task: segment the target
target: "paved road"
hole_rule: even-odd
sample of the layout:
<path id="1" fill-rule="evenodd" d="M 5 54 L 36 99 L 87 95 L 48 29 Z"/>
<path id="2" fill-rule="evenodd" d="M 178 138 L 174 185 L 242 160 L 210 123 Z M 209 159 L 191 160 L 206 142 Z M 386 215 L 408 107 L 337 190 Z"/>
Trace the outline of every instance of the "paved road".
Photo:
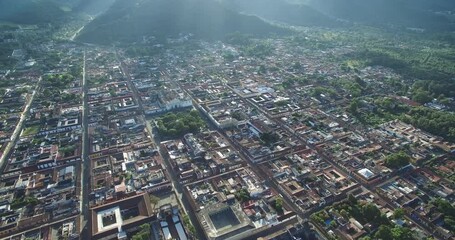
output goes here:
<path id="1" fill-rule="evenodd" d="M 88 90 L 88 85 L 86 77 L 86 54 L 84 51 L 83 61 L 82 84 L 82 99 L 83 103 L 82 114 L 82 142 L 81 183 L 80 210 L 81 214 L 80 219 L 80 233 L 81 239 L 90 239 L 91 233 L 91 227 L 89 206 L 90 182 L 90 161 L 89 156 L 90 148 L 90 142 L 88 130 L 88 114 L 89 116 L 88 98 L 87 94 Z"/>
<path id="2" fill-rule="evenodd" d="M 344 169 L 339 163 L 335 162 L 332 158 L 328 156 L 323 152 L 316 148 L 314 144 L 309 143 L 301 136 L 292 131 L 279 119 L 274 118 L 264 110 L 255 104 L 249 99 L 241 97 L 253 107 L 257 109 L 267 117 L 274 120 L 286 131 L 290 134 L 294 136 L 303 144 L 313 150 L 317 152 L 325 161 L 329 163 L 338 171 L 344 174 L 344 175 L 353 177 L 352 180 L 371 192 L 377 196 L 378 198 L 387 203 L 388 207 L 395 210 L 396 206 L 390 200 L 386 199 L 379 195 L 375 193 L 375 188 L 383 182 L 380 182 L 372 185 L 363 183 L 363 181 L 356 176 L 351 174 Z M 413 220 L 409 215 L 406 216 L 414 223 L 418 225 L 429 234 L 433 233 L 434 230 L 429 228 L 421 223 Z M 270 179 L 268 180 L 272 186 L 276 186 L 280 190 L 282 189 L 277 185 L 274 180 Z M 349 129 L 353 131 L 357 131 L 359 129 L 355 126 L 345 126 Z M 309 212 L 304 212 L 304 215 L 298 214 L 304 217 L 309 217 Z M 226 85 L 227 86 L 233 90 L 230 86 Z M 290 200 L 285 198 L 284 200 Z M 298 208 L 298 206 L 294 205 L 295 206 Z M 286 196 L 285 194 L 282 196 Z"/>
<path id="3" fill-rule="evenodd" d="M 23 234 L 32 232 L 33 231 L 37 231 L 42 229 L 46 227 L 50 227 L 51 226 L 68 222 L 73 221 L 74 221 L 77 216 L 78 215 L 74 216 L 75 215 L 59 220 L 48 223 L 45 224 L 38 227 L 33 228 L 22 231 L 11 235 L 6 238 L 1 239 L 3 240 L 10 239 L 23 239 L 20 237 L 23 237 Z"/>
<path id="4" fill-rule="evenodd" d="M 37 92 L 39 92 L 41 85 L 42 77 L 40 77 L 31 95 L 26 101 L 25 107 L 22 113 L 19 121 L 10 139 L 10 141 L 4 151 L 0 159 L 0 171 L 3 171 L 5 161 L 7 160 L 12 152 L 10 151 L 13 149 L 17 142 L 19 138 L 23 128 L 23 125 L 25 121 L 29 114 L 30 108 L 33 101 Z"/>
<path id="5" fill-rule="evenodd" d="M 189 202 L 189 201 L 183 193 L 184 190 L 182 185 L 180 184 L 178 176 L 176 176 L 172 168 L 171 164 L 167 158 L 163 156 L 161 149 L 160 150 L 160 154 L 164 161 L 167 172 L 170 174 L 172 183 L 176 193 L 179 198 L 184 211 L 189 217 L 191 222 L 196 230 L 197 239 L 202 240 L 206 239 L 203 229 L 198 220 L 196 215 Z M 139 92 L 133 82 L 127 66 L 120 58 L 119 54 L 116 51 L 116 56 L 117 60 L 120 64 L 121 70 L 127 81 L 128 85 L 132 92 L 134 98 L 138 104 L 141 118 L 146 122 L 146 128 L 153 141 L 159 146 L 160 140 L 158 136 L 154 136 L 152 127 L 149 122 L 147 122 L 144 114 L 144 110 L 141 98 Z"/>

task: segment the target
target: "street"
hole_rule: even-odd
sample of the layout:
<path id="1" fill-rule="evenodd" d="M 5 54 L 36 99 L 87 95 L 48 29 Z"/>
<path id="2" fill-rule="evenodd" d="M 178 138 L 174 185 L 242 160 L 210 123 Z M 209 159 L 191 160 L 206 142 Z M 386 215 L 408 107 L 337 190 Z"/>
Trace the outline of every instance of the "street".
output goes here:
<path id="1" fill-rule="evenodd" d="M 184 211 L 189 217 L 191 222 L 196 230 L 197 239 L 202 240 L 206 239 L 203 229 L 199 222 L 195 213 L 191 207 L 189 201 L 183 193 L 184 189 L 178 180 L 178 176 L 176 176 L 168 159 L 164 157 L 160 148 L 160 154 L 165 164 L 165 167 L 168 173 L 170 173 L 172 184 L 174 186 L 177 196 L 181 198 L 180 201 L 182 205 Z M 146 122 L 146 129 L 152 141 L 154 141 L 157 146 L 159 146 L 160 141 L 158 137 L 154 136 L 152 127 L 144 115 L 144 111 L 141 98 L 139 93 L 137 89 L 132 80 L 126 65 L 120 58 L 118 53 L 116 51 L 116 57 L 120 64 L 122 72 L 126 79 L 129 87 L 131 89 L 134 98 L 139 107 L 140 114 L 142 119 Z"/>
<path id="2" fill-rule="evenodd" d="M 88 118 L 89 112 L 87 91 L 88 93 L 88 86 L 86 76 L 86 53 L 84 52 L 83 60 L 82 83 L 82 99 L 83 103 L 82 114 L 82 153 L 81 174 L 81 180 L 80 182 L 81 186 L 80 209 L 81 216 L 80 217 L 80 235 L 81 239 L 90 239 L 91 233 L 91 227 L 89 206 L 90 182 L 90 161 L 89 157 L 90 147 L 90 140 L 88 134 Z"/>
<path id="3" fill-rule="evenodd" d="M 19 120 L 7 146 L 0 159 L 0 170 L 3 171 L 4 164 L 5 162 L 9 157 L 12 152 L 11 151 L 12 149 L 16 144 L 18 140 L 23 129 L 23 125 L 27 117 L 29 116 L 30 108 L 37 92 L 39 92 L 41 85 L 42 77 L 40 77 L 35 88 L 32 93 L 31 96 L 28 96 L 23 112 L 21 114 L 20 120 Z"/>

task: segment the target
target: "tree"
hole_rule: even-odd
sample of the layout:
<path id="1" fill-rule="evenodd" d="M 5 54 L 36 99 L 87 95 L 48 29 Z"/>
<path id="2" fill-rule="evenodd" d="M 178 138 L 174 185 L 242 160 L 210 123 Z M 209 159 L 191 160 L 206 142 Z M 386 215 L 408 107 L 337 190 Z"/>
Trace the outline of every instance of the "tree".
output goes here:
<path id="1" fill-rule="evenodd" d="M 165 136 L 172 136 L 170 137 L 180 136 L 190 132 L 197 132 L 201 128 L 205 126 L 205 122 L 200 116 L 198 111 L 193 110 L 189 112 L 183 112 L 175 114 L 176 113 L 169 113 L 157 119 L 157 125 L 159 133 Z"/>
<path id="2" fill-rule="evenodd" d="M 134 235 L 133 234 L 132 240 L 149 240 L 151 233 L 150 228 L 150 224 L 146 223 L 147 224 L 143 224 L 139 227 L 140 229 L 140 231 Z"/>
<path id="3" fill-rule="evenodd" d="M 282 213 L 283 211 L 283 199 L 280 197 L 276 199 L 275 202 L 274 207 L 277 212 Z"/>
<path id="4" fill-rule="evenodd" d="M 151 194 L 150 195 L 150 202 L 153 206 L 154 207 L 157 205 L 160 199 L 159 197 L 158 199 L 158 197 Z"/>
<path id="5" fill-rule="evenodd" d="M 340 212 L 340 215 L 344 217 L 344 218 L 348 218 L 349 217 L 349 213 L 344 209 L 343 208 Z"/>
<path id="6" fill-rule="evenodd" d="M 359 105 L 359 101 L 358 99 L 354 99 L 350 102 L 349 107 L 349 112 L 355 115 L 355 114 L 359 113 L 356 111 L 358 111 Z"/>
<path id="7" fill-rule="evenodd" d="M 405 212 L 402 208 L 398 208 L 394 211 L 393 216 L 394 219 L 399 219 L 403 218 L 404 214 L 405 216 Z"/>
<path id="8" fill-rule="evenodd" d="M 279 140 L 279 136 L 275 133 L 264 133 L 260 135 L 260 139 L 264 142 L 264 144 L 268 146 L 272 146 L 274 144 Z"/>
<path id="9" fill-rule="evenodd" d="M 293 68 L 294 70 L 298 70 L 302 69 L 303 66 L 302 65 L 300 62 L 296 62 L 293 64 Z"/>
<path id="10" fill-rule="evenodd" d="M 404 152 L 402 151 L 400 151 L 400 152 L 392 154 L 386 157 L 385 162 L 385 164 L 387 167 L 397 169 L 405 166 L 408 165 L 411 159 L 411 157 Z"/>
<path id="11" fill-rule="evenodd" d="M 379 219 L 381 215 L 381 214 L 380 210 L 376 207 L 376 205 L 370 203 L 368 204 L 367 204 L 362 207 L 362 211 L 363 215 L 368 222 L 374 221 Z"/>
<path id="12" fill-rule="evenodd" d="M 349 194 L 348 199 L 348 200 L 351 205 L 355 205 L 357 204 L 357 200 L 355 196 L 353 194 Z"/>
<path id="13" fill-rule="evenodd" d="M 190 220 L 188 215 L 184 214 L 182 218 L 183 218 L 183 222 L 187 230 L 193 235 L 197 234 L 196 233 L 195 227 L 193 225 Z"/>
<path id="14" fill-rule="evenodd" d="M 235 195 L 239 201 L 244 202 L 245 202 L 251 199 L 250 193 L 249 193 L 247 189 L 243 188 L 239 190 Z"/>
<path id="15" fill-rule="evenodd" d="M 266 67 L 264 65 L 260 65 L 258 71 L 258 73 L 265 74 L 267 71 Z"/>
<path id="16" fill-rule="evenodd" d="M 223 56 L 224 60 L 228 62 L 231 62 L 235 60 L 235 57 L 232 53 L 228 52 L 226 53 L 224 53 Z"/>
<path id="17" fill-rule="evenodd" d="M 410 228 L 397 226 L 391 229 L 391 233 L 393 237 L 393 239 L 398 240 L 414 240 L 413 232 L 409 229 Z"/>
<path id="18" fill-rule="evenodd" d="M 447 201 L 443 199 L 439 198 L 433 201 L 433 205 L 435 205 L 439 212 L 443 213 L 444 215 L 444 226 L 448 229 L 454 231 L 455 231 L 455 207 L 454 207 Z"/>
<path id="19" fill-rule="evenodd" d="M 389 240 L 393 239 L 393 236 L 390 227 L 385 225 L 381 225 L 378 230 L 375 234 L 374 236 L 376 239 Z"/>
<path id="20" fill-rule="evenodd" d="M 423 104 L 431 101 L 432 99 L 430 92 L 419 89 L 412 95 L 412 99 L 417 102 Z"/>
<path id="21" fill-rule="evenodd" d="M 337 224 L 335 220 L 332 220 L 329 225 L 331 229 L 332 228 L 336 228 L 337 226 Z"/>

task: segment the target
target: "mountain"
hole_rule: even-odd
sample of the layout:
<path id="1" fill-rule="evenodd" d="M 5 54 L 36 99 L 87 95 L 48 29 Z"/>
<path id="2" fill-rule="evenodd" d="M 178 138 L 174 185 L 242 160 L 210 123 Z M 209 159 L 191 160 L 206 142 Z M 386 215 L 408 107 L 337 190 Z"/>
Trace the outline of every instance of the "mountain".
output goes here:
<path id="1" fill-rule="evenodd" d="M 97 18 L 87 25 L 78 37 L 78 40 L 84 42 L 109 44 L 113 42 L 128 42 L 140 39 L 145 35 L 152 35 L 156 37 L 160 37 L 177 36 L 181 33 L 192 33 L 198 38 L 213 40 L 223 39 L 227 34 L 236 32 L 259 36 L 263 36 L 271 34 L 288 34 L 289 30 L 272 25 L 254 16 L 247 16 L 228 9 L 216 1 L 206 0 L 117 0 L 107 12 Z"/>
<path id="2" fill-rule="evenodd" d="M 60 22 L 66 18 L 75 14 L 82 13 L 91 15 L 95 15 L 104 11 L 116 0 L 0 0 L 0 21 L 10 22 L 20 24 L 38 24 Z"/>
<path id="3" fill-rule="evenodd" d="M 4 21 L 16 23 L 21 24 L 37 24 L 51 22 L 60 20 L 64 16 L 65 12 L 56 2 L 49 0 L 0 0 L 0 21 Z"/>
<path id="4" fill-rule="evenodd" d="M 116 0 L 72 0 L 77 2 L 76 6 L 75 4 L 73 10 L 78 12 L 82 12 L 89 15 L 97 15 L 102 13 L 108 10 L 110 7 L 115 1 Z"/>
<path id="5" fill-rule="evenodd" d="M 296 2 L 285 0 L 247 0 L 249 1 L 241 0 L 220 0 L 221 3 L 233 10 L 243 13 L 255 15 L 268 20 L 275 21 L 298 26 L 315 26 L 328 27 L 339 26 L 340 23 L 310 6 L 297 1 Z"/>
<path id="6" fill-rule="evenodd" d="M 330 16 L 354 22 L 377 26 L 394 26 L 412 28 L 421 28 L 432 31 L 455 31 L 455 16 L 453 12 L 455 9 L 455 1 L 451 0 L 303 0 L 306 4 Z"/>

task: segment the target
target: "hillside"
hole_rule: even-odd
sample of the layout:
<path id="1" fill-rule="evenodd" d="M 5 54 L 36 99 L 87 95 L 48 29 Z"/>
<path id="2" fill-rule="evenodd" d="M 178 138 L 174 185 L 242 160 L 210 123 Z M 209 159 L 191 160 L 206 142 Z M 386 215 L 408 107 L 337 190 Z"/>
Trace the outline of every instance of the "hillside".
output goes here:
<path id="1" fill-rule="evenodd" d="M 95 15 L 106 10 L 115 0 L 0 0 L 0 21 L 10 22 L 20 24 L 37 24 L 61 22 L 63 20 L 68 17 L 73 16 L 79 13 L 83 13 L 91 15 Z"/>
<path id="2" fill-rule="evenodd" d="M 49 0 L 2 0 L 0 3 L 0 21 L 4 21 L 16 23 L 21 24 L 37 24 L 50 22 L 59 20 L 63 17 L 65 12 L 63 10 L 58 4 L 53 1 Z"/>
<path id="3" fill-rule="evenodd" d="M 270 34 L 285 34 L 290 31 L 271 25 L 263 21 L 257 17 L 243 15 L 227 9 L 218 2 L 210 0 L 130 0 L 128 1 L 117 1 L 107 12 L 96 19 L 84 28 L 84 31 L 78 36 L 78 40 L 85 42 L 109 44 L 113 42 L 132 41 L 140 39 L 145 35 L 152 35 L 158 37 L 176 36 L 181 33 L 193 33 L 195 37 L 212 40 L 223 39 L 227 34 L 236 32 L 260 36 L 264 36 Z"/>
<path id="4" fill-rule="evenodd" d="M 74 6 L 73 10 L 78 12 L 82 12 L 89 15 L 97 15 L 104 12 L 109 9 L 111 5 L 116 1 L 114 0 L 71 0 L 78 2 Z"/>
<path id="5" fill-rule="evenodd" d="M 311 27 L 313 26 L 328 27 L 339 26 L 340 23 L 331 18 L 310 6 L 296 2 L 290 2 L 283 0 L 247 0 L 249 1 L 241 0 L 220 0 L 224 5 L 236 11 L 248 14 L 256 15 L 267 20 L 276 21 L 292 25 L 301 26 L 307 26 Z"/>
<path id="6" fill-rule="evenodd" d="M 455 10 L 455 1 L 451 0 L 302 0 L 311 6 L 328 15 L 345 20 L 377 26 L 393 26 L 411 28 L 421 28 L 432 31 L 451 31 L 455 30 L 455 16 L 449 12 Z"/>

